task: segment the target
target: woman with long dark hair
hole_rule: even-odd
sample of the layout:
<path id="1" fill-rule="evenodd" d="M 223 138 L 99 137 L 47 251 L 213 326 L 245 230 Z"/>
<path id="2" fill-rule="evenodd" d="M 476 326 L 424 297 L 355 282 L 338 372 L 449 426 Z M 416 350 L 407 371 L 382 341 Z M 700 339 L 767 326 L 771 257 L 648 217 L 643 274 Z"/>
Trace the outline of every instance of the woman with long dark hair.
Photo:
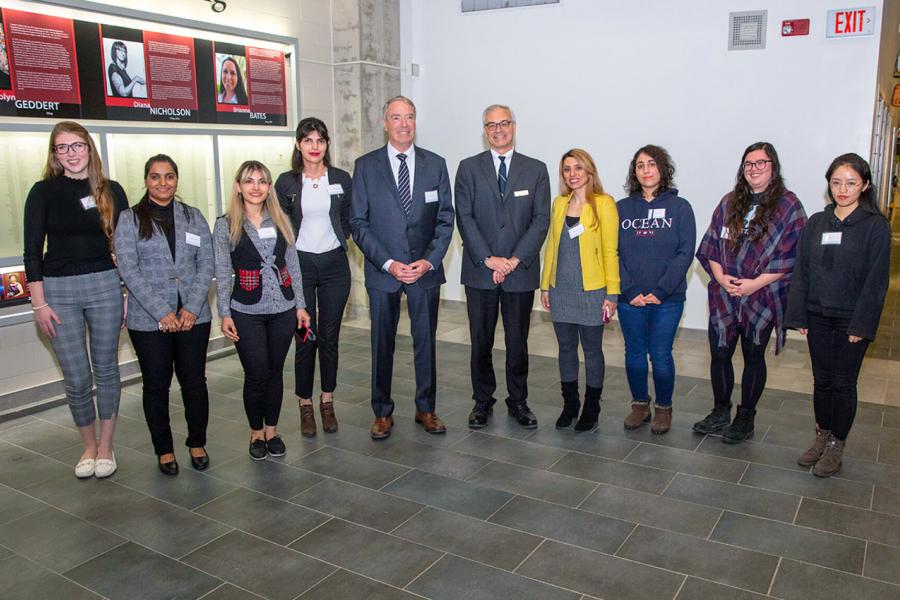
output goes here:
<path id="1" fill-rule="evenodd" d="M 236 60 L 232 57 L 228 56 L 221 60 L 218 102 L 223 104 L 248 105 L 248 98 L 241 69 Z"/>
<path id="2" fill-rule="evenodd" d="M 795 328 L 807 336 L 814 381 L 813 395 L 816 429 L 814 444 L 798 458 L 798 465 L 813 468 L 813 474 L 823 478 L 833 475 L 841 466 L 844 447 L 854 420 L 857 404 L 857 379 L 868 345 L 875 337 L 890 279 L 891 233 L 889 223 L 878 208 L 870 167 L 860 155 L 849 153 L 835 158 L 826 172 L 827 192 L 830 203 L 823 211 L 812 215 L 801 237 L 785 323 L 787 327 Z"/>
<path id="3" fill-rule="evenodd" d="M 161 473 L 176 476 L 178 469 L 169 420 L 169 392 L 174 371 L 180 385 L 188 432 L 186 440 L 193 468 L 204 471 L 210 463 L 205 449 L 208 414 L 208 393 L 205 374 L 206 356 L 211 325 L 211 315 L 207 298 L 214 271 L 212 242 L 208 224 L 201 212 L 177 200 L 178 167 L 171 157 L 161 154 L 149 158 L 144 169 L 146 192 L 137 205 L 121 214 L 115 234 L 119 272 L 129 291 L 126 325 L 141 368 L 143 391 L 143 408 Z"/>
<path id="4" fill-rule="evenodd" d="M 117 468 L 113 449 L 113 437 L 120 396 L 120 382 L 118 364 L 118 342 L 123 319 L 123 296 L 112 250 L 115 225 L 120 212 L 128 208 L 126 194 L 119 184 L 106 178 L 99 154 L 87 130 L 76 122 L 66 121 L 56 124 L 50 135 L 48 153 L 42 179 L 31 188 L 25 204 L 24 229 L 24 263 L 35 321 L 40 331 L 49 338 L 63 373 L 67 400 L 85 449 L 75 468 L 76 477 L 109 477 Z M 96 437 L 95 423 L 98 411 L 100 418 L 100 439 Z M 96 385 L 97 409 L 91 396 L 94 381 Z M 89 331 L 90 353 L 86 350 Z"/>
<path id="5" fill-rule="evenodd" d="M 653 366 L 652 372 L 656 399 L 652 414 L 651 433 L 662 434 L 670 430 L 672 418 L 672 399 L 675 382 L 675 365 L 672 353 L 673 345 L 684 308 L 687 284 L 686 274 L 692 262 L 696 241 L 696 229 L 693 211 L 688 201 L 680 197 L 674 186 L 675 166 L 668 152 L 659 146 L 647 145 L 636 151 L 630 164 L 626 187 L 630 195 L 617 203 L 620 223 L 619 238 L 619 263 L 623 301 L 618 304 L 619 320 L 625 344 L 625 366 L 632 398 L 632 409 L 623 422 L 626 429 L 635 429 L 651 420 L 650 397 L 648 386 L 648 354 Z"/>
<path id="6" fill-rule="evenodd" d="M 714 409 L 706 418 L 694 424 L 694 432 L 706 434 L 724 430 L 723 441 L 732 444 L 741 442 L 753 434 L 757 403 L 765 387 L 767 373 L 765 359 L 765 350 L 773 331 L 776 337 L 776 354 L 784 345 L 784 314 L 800 234 L 806 221 L 804 209 L 795 195 L 785 188 L 781 173 L 781 166 L 775 149 L 768 141 L 751 144 L 743 153 L 736 177 L 735 188 L 724 197 L 714 211 L 710 225 L 702 239 L 696 256 L 711 278 L 708 289 L 710 319 L 708 332 L 711 356 L 710 372 L 714 398 Z M 731 395 L 734 385 L 732 358 L 739 340 L 744 362 L 741 384 L 741 402 L 733 421 L 731 417 Z"/>
<path id="7" fill-rule="evenodd" d="M 321 393 L 319 403 L 323 431 L 334 434 L 338 428 L 333 402 L 338 364 L 338 347 L 341 324 L 351 285 L 349 262 L 347 255 L 347 240 L 350 234 L 349 215 L 352 196 L 352 180 L 348 173 L 331 165 L 328 130 L 324 122 L 316 117 L 302 119 L 297 128 L 291 170 L 278 176 L 275 187 L 282 208 L 290 217 L 296 238 L 296 248 L 303 279 L 304 293 L 310 318 L 310 334 L 296 342 L 295 365 L 295 390 L 299 403 L 302 435 L 309 437 L 317 434 L 312 398 L 316 356 L 318 352 Z"/>

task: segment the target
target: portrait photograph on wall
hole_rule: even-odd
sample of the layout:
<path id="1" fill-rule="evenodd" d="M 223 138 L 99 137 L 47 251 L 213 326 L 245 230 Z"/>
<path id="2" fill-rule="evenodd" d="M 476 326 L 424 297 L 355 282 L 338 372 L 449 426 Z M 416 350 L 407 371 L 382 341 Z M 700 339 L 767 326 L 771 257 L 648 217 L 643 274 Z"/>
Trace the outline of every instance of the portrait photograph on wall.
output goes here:
<path id="1" fill-rule="evenodd" d="M 121 98 L 147 98 L 148 94 L 146 82 L 147 78 L 144 57 L 144 43 L 103 37 L 104 71 L 106 75 L 106 84 L 107 96 Z"/>
<path id="2" fill-rule="evenodd" d="M 247 89 L 247 80 L 246 57 L 241 55 L 216 53 L 216 95 L 218 104 L 249 106 L 249 100 Z"/>

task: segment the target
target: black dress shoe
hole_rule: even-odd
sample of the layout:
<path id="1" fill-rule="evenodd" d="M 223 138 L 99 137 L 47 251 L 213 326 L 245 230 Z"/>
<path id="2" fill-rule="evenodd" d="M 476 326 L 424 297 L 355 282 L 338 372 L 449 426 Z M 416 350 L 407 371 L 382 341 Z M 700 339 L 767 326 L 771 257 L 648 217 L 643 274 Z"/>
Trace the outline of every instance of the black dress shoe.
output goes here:
<path id="1" fill-rule="evenodd" d="M 491 406 L 481 402 L 477 402 L 470 413 L 468 419 L 468 426 L 472 429 L 478 429 L 486 427 L 493 411 Z"/>
<path id="2" fill-rule="evenodd" d="M 268 455 L 268 448 L 265 440 L 261 439 L 256 439 L 251 442 L 249 448 L 249 453 L 252 459 L 257 461 L 266 459 Z"/>
<path id="3" fill-rule="evenodd" d="M 286 447 L 280 435 L 277 435 L 266 441 L 267 448 L 269 456 L 279 457 L 284 456 L 286 452 Z"/>
<path id="4" fill-rule="evenodd" d="M 174 476 L 179 473 L 179 469 L 176 459 L 166 463 L 158 463 L 158 467 L 160 471 L 165 475 L 170 476 Z"/>
<path id="5" fill-rule="evenodd" d="M 517 422 L 524 428 L 529 429 L 533 429 L 537 428 L 538 424 L 536 417 L 524 402 L 520 404 L 508 406 L 508 414 L 516 419 Z"/>
<path id="6" fill-rule="evenodd" d="M 210 462 L 208 452 L 202 456 L 198 457 L 191 455 L 191 462 L 192 466 L 195 470 L 202 471 L 206 470 L 208 467 Z"/>

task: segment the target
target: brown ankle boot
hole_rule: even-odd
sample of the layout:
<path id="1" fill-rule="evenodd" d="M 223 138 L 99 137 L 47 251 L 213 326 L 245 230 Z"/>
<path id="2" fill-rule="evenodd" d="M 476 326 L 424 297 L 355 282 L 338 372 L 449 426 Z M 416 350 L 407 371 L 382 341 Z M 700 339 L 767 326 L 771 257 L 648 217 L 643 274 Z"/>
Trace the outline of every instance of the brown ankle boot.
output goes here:
<path id="1" fill-rule="evenodd" d="M 809 467 L 815 465 L 822 456 L 827 442 L 831 435 L 831 430 L 822 430 L 817 427 L 815 440 L 812 446 L 803 453 L 797 460 L 797 464 L 804 467 Z"/>
<path id="2" fill-rule="evenodd" d="M 307 405 L 301 404 L 299 405 L 300 413 L 300 428 L 301 434 L 305 437 L 314 437 L 316 434 L 316 426 L 314 409 L 312 404 Z"/>
<path id="3" fill-rule="evenodd" d="M 643 402 L 633 401 L 631 405 L 631 412 L 625 417 L 624 424 L 625 429 L 629 430 L 633 430 L 638 428 L 645 423 L 651 420 L 651 416 L 650 405 L 649 401 Z"/>
<path id="4" fill-rule="evenodd" d="M 669 431 L 671 427 L 672 417 L 672 407 L 668 406 L 662 407 L 655 404 L 651 425 L 651 433 L 658 435 L 663 434 Z"/>
<path id="5" fill-rule="evenodd" d="M 828 477 L 835 474 L 840 468 L 842 463 L 842 456 L 845 442 L 837 439 L 831 435 L 827 441 L 821 457 L 813 468 L 813 474 L 818 477 Z"/>
<path id="6" fill-rule="evenodd" d="M 338 429 L 338 424 L 334 410 L 333 401 L 323 402 L 320 395 L 320 402 L 319 406 L 322 422 L 323 431 L 327 433 L 335 433 Z"/>

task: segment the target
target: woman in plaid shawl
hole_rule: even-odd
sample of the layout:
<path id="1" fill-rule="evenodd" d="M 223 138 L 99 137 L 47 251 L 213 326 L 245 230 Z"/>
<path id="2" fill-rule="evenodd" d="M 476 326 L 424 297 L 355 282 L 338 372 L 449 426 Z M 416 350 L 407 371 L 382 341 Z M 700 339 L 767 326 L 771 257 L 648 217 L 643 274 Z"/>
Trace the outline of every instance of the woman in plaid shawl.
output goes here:
<path id="1" fill-rule="evenodd" d="M 772 332 L 776 333 L 776 353 L 780 352 L 784 342 L 784 313 L 800 234 L 806 221 L 804 209 L 796 196 L 785 188 L 776 151 L 770 143 L 758 142 L 745 149 L 738 171 L 734 190 L 725 196 L 713 213 L 711 223 L 700 244 L 696 256 L 711 278 L 708 286 L 711 365 L 710 369 L 715 405 L 709 416 L 694 424 L 694 431 L 705 434 L 724 430 L 723 442 L 738 443 L 751 436 L 754 429 L 755 407 L 764 389 L 766 381 L 765 351 Z M 733 355 L 739 339 L 744 362 L 740 407 L 731 422 L 731 395 L 734 385 Z"/>

